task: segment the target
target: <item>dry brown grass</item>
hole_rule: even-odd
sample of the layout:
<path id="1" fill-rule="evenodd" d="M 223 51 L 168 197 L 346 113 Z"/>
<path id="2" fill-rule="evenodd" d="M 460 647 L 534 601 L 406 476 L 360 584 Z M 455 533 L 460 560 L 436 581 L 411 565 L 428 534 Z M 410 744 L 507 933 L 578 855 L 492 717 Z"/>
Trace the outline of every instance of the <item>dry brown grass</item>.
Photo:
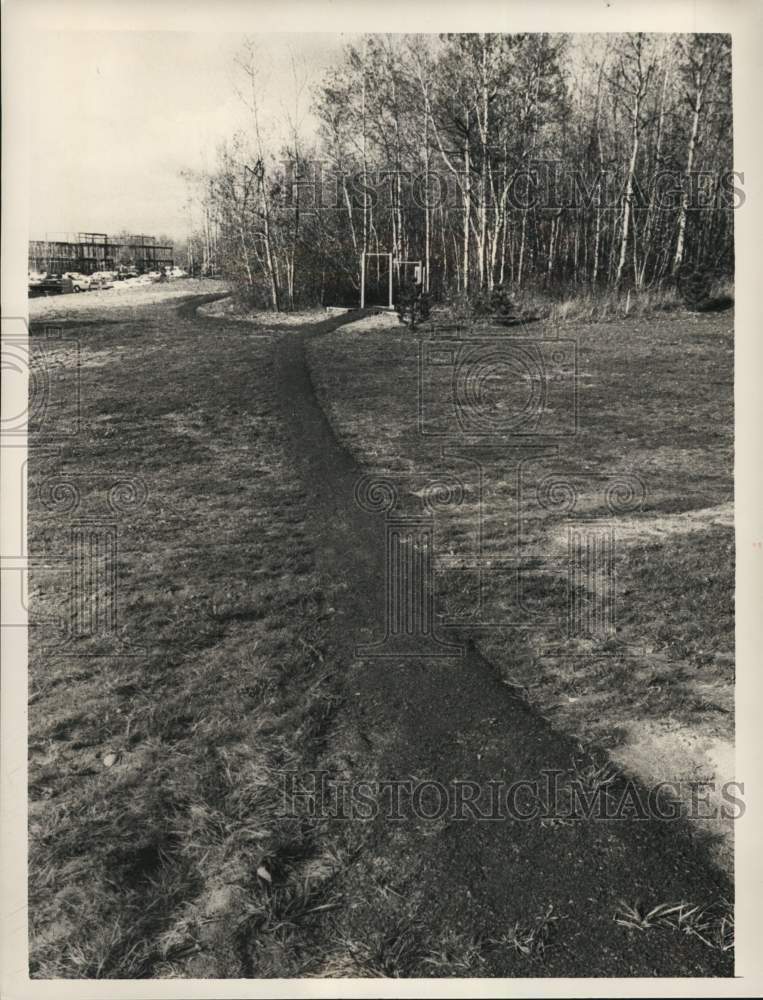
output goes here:
<path id="1" fill-rule="evenodd" d="M 531 463 L 532 483 L 559 472 L 572 478 L 578 489 L 577 509 L 586 517 L 607 517 L 602 490 L 609 479 L 635 474 L 645 483 L 646 497 L 640 511 L 609 520 L 616 532 L 616 633 L 613 639 L 567 639 L 556 623 L 567 619 L 566 516 L 539 509 L 532 489 L 516 504 L 516 478 L 506 446 L 478 453 L 483 479 L 483 555 L 499 564 L 507 553 L 539 558 L 538 571 L 525 574 L 523 606 L 549 620 L 549 624 L 475 630 L 475 641 L 506 679 L 559 727 L 617 750 L 620 761 L 648 777 L 688 778 L 692 769 L 724 782 L 734 775 L 715 768 L 726 755 L 715 750 L 733 740 L 734 582 L 734 532 L 730 521 L 733 457 L 733 322 L 730 314 L 698 315 L 667 313 L 661 317 L 637 313 L 613 322 L 580 323 L 579 302 L 564 315 L 562 337 L 577 340 L 579 424 L 577 436 L 561 442 L 559 456 L 542 457 Z M 420 436 L 418 422 L 419 345 L 433 335 L 439 344 L 457 332 L 436 320 L 416 336 L 407 331 L 339 330 L 313 344 L 310 356 L 316 384 L 339 436 L 366 468 L 402 476 L 402 486 L 420 494 L 422 480 L 448 465 L 437 457 L 440 446 L 463 446 L 457 435 L 435 441 Z M 448 565 L 468 545 L 477 508 L 468 495 L 464 504 L 436 515 L 443 607 L 452 611 L 473 606 L 473 594 Z M 648 721 L 675 733 L 687 751 L 666 762 L 665 753 L 646 762 L 641 746 L 630 755 L 628 747 Z M 516 619 L 511 573 L 489 574 L 483 597 L 494 621 Z M 556 336 L 554 325 L 538 323 L 524 330 L 481 327 L 471 335 L 496 338 Z M 518 525 L 522 525 L 522 547 L 516 550 Z M 623 538 L 617 543 L 619 520 L 623 521 Z"/>
<path id="2" fill-rule="evenodd" d="M 323 630 L 326 601 L 304 525 L 306 499 L 282 448 L 283 429 L 274 415 L 265 343 L 246 334 L 228 337 L 225 352 L 202 331 L 180 319 L 172 308 L 149 311 L 113 300 L 109 318 L 67 328 L 81 344 L 82 429 L 60 458 L 33 453 L 30 472 L 30 551 L 67 559 L 69 526 L 79 517 L 117 521 L 119 544 L 118 606 L 121 637 L 137 655 L 99 657 L 92 642 L 58 656 L 46 649 L 51 632 L 33 630 L 30 655 L 29 798 L 31 976 L 38 978 L 102 978 L 281 975 L 299 972 L 312 958 L 289 942 L 319 917 L 332 900 L 331 882 L 340 852 L 319 825 L 281 817 L 280 772 L 316 767 L 339 700 L 338 679 L 327 663 Z M 32 574 L 30 599 L 34 621 L 66 613 L 67 577 L 37 569 Z M 73 513 L 44 506 L 36 489 L 51 475 L 61 475 L 62 464 L 79 486 L 82 504 Z M 109 511 L 103 496 L 113 478 L 140 478 L 148 488 L 144 506 L 120 517 Z M 61 419 L 73 414 L 76 396 L 61 398 Z"/>

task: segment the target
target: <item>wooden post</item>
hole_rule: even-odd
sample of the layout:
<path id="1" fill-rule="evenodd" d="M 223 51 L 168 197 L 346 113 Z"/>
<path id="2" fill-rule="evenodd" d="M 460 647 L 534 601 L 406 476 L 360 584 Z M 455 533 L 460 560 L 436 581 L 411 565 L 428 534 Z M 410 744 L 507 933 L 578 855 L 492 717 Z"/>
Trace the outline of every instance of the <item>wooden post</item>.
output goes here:
<path id="1" fill-rule="evenodd" d="M 391 253 L 387 256 L 389 256 L 389 307 L 391 311 L 394 308 L 393 303 L 393 254 Z"/>
<path id="2" fill-rule="evenodd" d="M 361 279 L 360 302 L 360 308 L 365 309 L 365 259 L 366 255 L 363 251 L 361 254 Z"/>

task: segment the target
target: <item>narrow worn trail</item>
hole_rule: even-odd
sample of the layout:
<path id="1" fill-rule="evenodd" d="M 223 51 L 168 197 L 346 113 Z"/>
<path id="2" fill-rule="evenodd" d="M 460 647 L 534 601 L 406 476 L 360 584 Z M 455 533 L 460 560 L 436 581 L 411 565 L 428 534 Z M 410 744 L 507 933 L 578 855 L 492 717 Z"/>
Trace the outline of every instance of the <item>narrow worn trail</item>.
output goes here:
<path id="1" fill-rule="evenodd" d="M 465 818 L 392 819 L 386 810 L 365 823 L 362 846 L 342 877 L 352 909 L 335 909 L 325 919 L 326 942 L 364 938 L 395 916 L 387 930 L 393 944 L 425 925 L 429 937 L 476 943 L 480 954 L 461 974 L 491 976 L 732 976 L 732 955 L 706 946 L 697 937 L 662 926 L 639 932 L 614 922 L 620 901 L 643 908 L 683 902 L 710 907 L 734 892 L 726 876 L 713 867 L 702 845 L 673 823 L 653 818 L 569 821 L 513 818 L 479 819 L 466 810 Z M 305 353 L 307 341 L 339 326 L 357 315 L 275 333 L 271 345 L 275 377 L 271 398 L 287 432 L 285 445 L 308 495 L 306 525 L 317 567 L 335 608 L 329 628 L 333 668 L 346 678 L 346 698 L 338 709 L 327 752 L 336 757 L 340 743 L 351 780 L 429 780 L 450 788 L 453 782 L 472 782 L 484 790 L 493 782 L 537 782 L 546 789 L 549 772 L 559 772 L 560 788 L 568 782 L 573 755 L 580 761 L 585 754 L 518 699 L 468 641 L 464 658 L 359 658 L 355 648 L 382 637 L 385 593 L 384 516 L 363 511 L 354 497 L 361 471 L 338 442 L 315 394 Z M 242 324 L 197 316 L 197 299 L 182 307 L 179 314 L 211 336 L 242 335 Z M 526 954 L 505 939 L 517 924 L 547 938 L 545 948 Z M 379 881 L 389 884 L 395 906 L 380 905 Z M 528 801 L 519 796 L 518 808 L 529 809 Z"/>

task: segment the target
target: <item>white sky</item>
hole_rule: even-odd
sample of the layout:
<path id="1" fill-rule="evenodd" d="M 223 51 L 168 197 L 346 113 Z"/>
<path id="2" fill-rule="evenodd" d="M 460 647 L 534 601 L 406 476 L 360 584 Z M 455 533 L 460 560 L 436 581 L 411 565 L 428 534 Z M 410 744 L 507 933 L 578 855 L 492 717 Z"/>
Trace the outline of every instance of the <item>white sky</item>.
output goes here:
<path id="1" fill-rule="evenodd" d="M 247 113 L 236 93 L 235 57 L 243 42 L 242 35 L 168 32 L 66 32 L 43 32 L 35 38 L 35 68 L 31 88 L 30 236 L 35 239 L 62 232 L 93 231 L 112 233 L 121 230 L 182 237 L 188 230 L 187 187 L 179 171 L 213 165 L 216 145 L 245 123 Z M 296 90 L 291 58 L 296 59 L 298 79 L 317 80 L 351 36 L 310 34 L 254 36 L 261 59 L 264 109 L 280 119 L 283 104 L 293 110 Z M 305 87 L 299 114 L 307 115 L 311 98 Z M 308 114 L 303 126 L 309 132 L 312 125 Z"/>
<path id="2" fill-rule="evenodd" d="M 82 231 L 114 233 L 120 230 L 182 238 L 193 224 L 188 207 L 189 187 L 179 172 L 214 166 L 216 146 L 247 125 L 248 112 L 236 91 L 243 81 L 234 64 L 246 38 L 243 33 L 67 30 L 38 32 L 34 35 L 30 102 L 30 237 L 35 238 Z M 341 46 L 360 39 L 357 34 L 319 33 L 250 34 L 258 51 L 260 120 L 272 151 L 279 153 L 286 135 L 286 109 L 293 118 L 298 91 L 303 138 L 313 131 L 310 84 L 318 81 L 328 67 L 337 62 Z M 575 39 L 569 66 L 577 66 L 581 39 Z M 585 36 L 584 46 L 590 55 L 595 36 Z"/>

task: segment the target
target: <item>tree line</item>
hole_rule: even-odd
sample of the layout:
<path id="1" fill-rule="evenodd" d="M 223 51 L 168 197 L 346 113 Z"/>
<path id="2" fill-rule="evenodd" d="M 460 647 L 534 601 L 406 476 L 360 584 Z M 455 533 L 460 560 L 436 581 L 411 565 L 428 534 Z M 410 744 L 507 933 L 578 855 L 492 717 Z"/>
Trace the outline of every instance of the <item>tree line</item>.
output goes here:
<path id="1" fill-rule="evenodd" d="M 421 261 L 421 284 L 436 298 L 490 294 L 497 286 L 571 291 L 604 288 L 647 288 L 678 280 L 688 270 L 733 273 L 733 210 L 743 202 L 743 176 L 732 171 L 731 38 L 716 34 L 668 35 L 457 34 L 436 36 L 369 35 L 348 46 L 309 92 L 316 127 L 306 136 L 296 115 L 285 111 L 284 138 L 276 149 L 263 130 L 262 72 L 255 44 L 245 43 L 237 63 L 250 125 L 219 149 L 214 169 L 193 178 L 201 222 L 187 242 L 190 265 L 231 278 L 252 300 L 279 310 L 303 304 L 356 304 L 367 254 L 365 281 L 386 288 L 389 253 L 396 283 L 410 271 L 402 261 Z"/>

